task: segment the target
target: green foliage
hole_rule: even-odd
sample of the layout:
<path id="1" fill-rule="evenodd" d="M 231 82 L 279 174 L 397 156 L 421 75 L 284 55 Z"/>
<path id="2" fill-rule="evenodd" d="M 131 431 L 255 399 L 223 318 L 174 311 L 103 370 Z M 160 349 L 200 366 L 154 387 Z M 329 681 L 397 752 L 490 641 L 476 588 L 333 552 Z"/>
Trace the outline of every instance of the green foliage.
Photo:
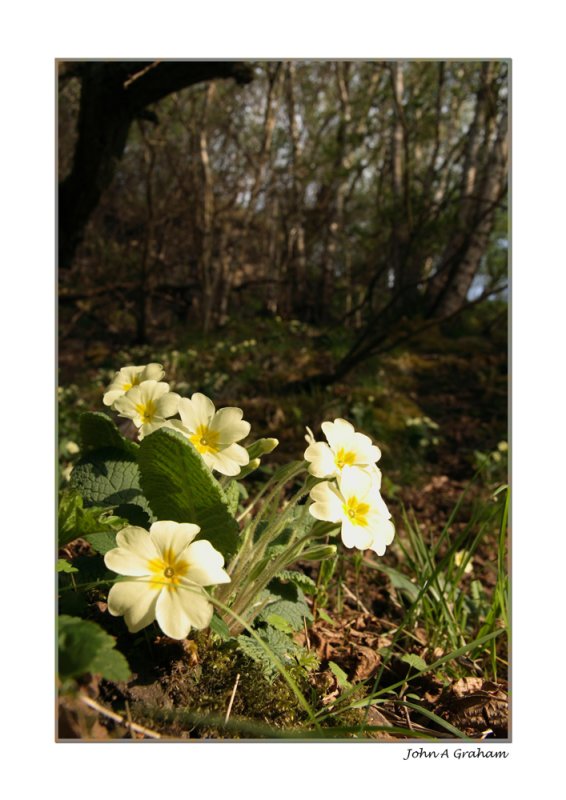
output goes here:
<path id="1" fill-rule="evenodd" d="M 56 571 L 59 573 L 63 572 L 64 573 L 74 573 L 78 572 L 77 568 L 73 566 L 70 562 L 65 559 L 58 559 L 56 566 Z"/>
<path id="2" fill-rule="evenodd" d="M 238 542 L 239 530 L 238 525 L 230 511 L 230 505 L 225 493 L 192 444 L 178 432 L 162 428 L 143 439 L 140 447 L 139 458 L 142 488 L 151 508 L 158 519 L 168 519 L 179 522 L 191 522 L 200 526 L 201 530 L 198 538 L 206 539 L 227 558 L 235 552 Z"/>
<path id="3" fill-rule="evenodd" d="M 401 657 L 401 661 L 407 664 L 411 667 L 420 672 L 421 672 L 427 669 L 427 665 L 426 661 L 419 656 L 415 654 L 411 653 L 407 653 Z"/>
<path id="4" fill-rule="evenodd" d="M 295 583 L 285 583 L 276 579 L 269 584 L 268 588 L 270 599 L 258 617 L 258 621 L 263 621 L 269 624 L 273 624 L 270 619 L 273 615 L 285 621 L 292 631 L 302 630 L 306 621 L 313 621 L 313 616 L 301 589 Z"/>
<path id="5" fill-rule="evenodd" d="M 96 506 L 84 509 L 83 504 L 83 498 L 77 489 L 66 489 L 61 492 L 60 496 L 58 514 L 58 537 L 59 547 L 63 547 L 78 537 L 85 538 L 94 533 L 115 531 L 126 525 L 126 520 L 114 515 L 110 515 L 108 509 Z"/>
<path id="6" fill-rule="evenodd" d="M 81 450 L 85 453 L 106 448 L 121 450 L 135 457 L 139 448 L 137 444 L 123 437 L 115 424 L 108 415 L 100 412 L 86 412 L 81 415 L 79 425 Z"/>
<path id="7" fill-rule="evenodd" d="M 104 631 L 100 626 L 95 623 L 78 618 L 65 615 L 60 615 L 58 623 L 58 671 L 61 679 L 76 678 L 86 673 L 100 674 L 109 680 L 116 681 L 124 681 L 130 677 L 130 671 L 126 660 L 122 654 L 114 649 L 115 645 L 115 639 Z"/>
<path id="8" fill-rule="evenodd" d="M 262 628 L 258 628 L 256 632 L 260 638 L 285 667 L 295 666 L 298 662 L 298 657 L 304 654 L 304 649 L 290 638 L 287 634 L 269 625 Z M 259 665 L 266 679 L 271 681 L 280 674 L 272 659 L 259 643 L 249 636 L 245 635 L 237 636 L 237 642 L 240 649 L 257 664 Z"/>
<path id="9" fill-rule="evenodd" d="M 316 592 L 316 584 L 311 578 L 302 572 L 295 570 L 283 570 L 275 577 L 280 580 L 293 583 L 301 589 L 307 594 L 312 595 Z"/>
<path id="10" fill-rule="evenodd" d="M 337 680 L 339 686 L 346 689 L 351 687 L 351 685 L 347 678 L 347 674 L 333 661 L 329 661 L 328 665 L 331 671 L 335 676 Z"/>
<path id="11" fill-rule="evenodd" d="M 79 491 L 83 497 L 85 506 L 95 505 L 113 508 L 117 515 L 126 519 L 130 524 L 146 527 L 154 520 L 148 503 L 141 490 L 139 470 L 134 456 L 120 449 L 112 448 L 104 448 L 89 453 L 78 461 L 71 475 L 71 486 Z"/>
<path id="12" fill-rule="evenodd" d="M 96 552 L 103 555 L 116 547 L 116 533 L 112 531 L 103 531 L 85 536 L 85 538 Z"/>
<path id="13" fill-rule="evenodd" d="M 219 616 L 215 612 L 211 620 L 210 627 L 212 631 L 224 641 L 226 641 L 231 638 L 228 626 L 224 620 Z"/>
<path id="14" fill-rule="evenodd" d="M 225 494 L 228 506 L 229 511 L 231 515 L 235 515 L 237 511 L 240 499 L 240 492 L 239 485 L 237 481 L 233 481 L 229 483 L 225 490 Z"/>

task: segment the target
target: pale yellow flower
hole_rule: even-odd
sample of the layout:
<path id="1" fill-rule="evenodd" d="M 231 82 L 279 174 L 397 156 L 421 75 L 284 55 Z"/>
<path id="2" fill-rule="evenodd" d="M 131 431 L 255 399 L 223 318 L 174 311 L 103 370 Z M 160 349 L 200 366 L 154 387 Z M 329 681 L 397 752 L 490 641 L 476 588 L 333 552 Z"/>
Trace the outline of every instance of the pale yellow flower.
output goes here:
<path id="1" fill-rule="evenodd" d="M 175 639 L 185 639 L 192 628 L 200 630 L 209 626 L 213 613 L 213 607 L 203 587 L 230 582 L 230 578 L 223 568 L 224 558 L 207 540 L 193 541 L 201 529 L 195 524 L 160 521 L 152 524 L 149 532 L 140 527 L 128 526 L 118 533 L 116 539 L 117 547 L 107 552 L 103 558 L 107 567 L 128 579 L 113 584 L 108 596 L 108 611 L 115 616 L 123 616 L 130 632 L 135 633 L 155 620 L 166 635 Z"/>
<path id="2" fill-rule="evenodd" d="M 115 401 L 135 386 L 147 380 L 151 380 L 160 381 L 164 375 L 164 371 L 162 365 L 157 363 L 151 363 L 147 365 L 137 366 L 127 366 L 123 368 L 116 373 L 103 398 L 104 405 L 109 406 L 113 406 Z"/>
<path id="3" fill-rule="evenodd" d="M 308 434 L 306 438 L 309 443 L 304 455 L 305 459 L 309 462 L 309 472 L 316 477 L 323 478 L 339 476 L 344 468 L 355 466 L 377 470 L 375 463 L 381 458 L 381 452 L 366 435 L 355 431 L 353 425 L 344 419 L 339 418 L 331 422 L 324 422 L 321 427 L 328 442 L 315 442 L 312 433 L 308 428 Z"/>
<path id="4" fill-rule="evenodd" d="M 372 549 L 380 556 L 384 554 L 386 548 L 393 540 L 395 530 L 387 507 L 381 496 L 374 476 L 368 471 L 355 467 L 344 466 L 335 482 L 324 481 L 316 485 L 310 492 L 310 497 L 314 502 L 309 508 L 309 513 L 317 519 L 341 524 L 341 534 L 343 543 L 349 548 L 355 547 L 361 550 Z"/>
<path id="5" fill-rule="evenodd" d="M 181 420 L 171 420 L 167 426 L 179 431 L 189 440 L 200 454 L 208 467 L 228 476 L 235 476 L 240 472 L 241 468 L 249 463 L 249 457 L 247 449 L 235 443 L 247 436 L 250 431 L 250 424 L 242 419 L 244 413 L 240 408 L 228 407 L 216 411 L 211 399 L 200 393 L 194 393 L 191 398 L 181 398 L 178 409 Z"/>
<path id="6" fill-rule="evenodd" d="M 138 428 L 140 441 L 145 436 L 151 433 L 164 425 L 167 419 L 177 413 L 180 399 L 180 395 L 169 391 L 169 384 L 152 380 L 148 380 L 132 388 L 125 394 L 114 401 L 114 409 L 123 417 L 131 419 Z"/>

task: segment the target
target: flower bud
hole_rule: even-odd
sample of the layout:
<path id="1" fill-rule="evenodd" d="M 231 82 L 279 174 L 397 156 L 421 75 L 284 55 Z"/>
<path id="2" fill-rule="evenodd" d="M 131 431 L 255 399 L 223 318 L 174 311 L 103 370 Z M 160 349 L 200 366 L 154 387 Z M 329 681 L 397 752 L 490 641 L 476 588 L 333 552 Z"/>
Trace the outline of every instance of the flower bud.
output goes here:
<path id="1" fill-rule="evenodd" d="M 247 447 L 250 460 L 255 459 L 263 455 L 270 453 L 278 446 L 279 442 L 276 438 L 261 438 Z"/>
<path id="2" fill-rule="evenodd" d="M 324 545 L 309 549 L 300 554 L 300 558 L 303 560 L 310 560 L 317 561 L 330 558 L 336 555 L 337 551 L 337 547 L 334 545 Z"/>

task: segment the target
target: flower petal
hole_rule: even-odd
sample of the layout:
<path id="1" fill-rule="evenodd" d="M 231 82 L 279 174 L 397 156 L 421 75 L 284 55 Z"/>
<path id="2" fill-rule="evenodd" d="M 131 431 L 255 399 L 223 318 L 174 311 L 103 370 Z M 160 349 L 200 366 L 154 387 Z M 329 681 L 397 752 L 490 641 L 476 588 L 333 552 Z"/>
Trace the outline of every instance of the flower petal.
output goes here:
<path id="1" fill-rule="evenodd" d="M 124 394 L 124 390 L 119 388 L 114 389 L 110 389 L 104 394 L 103 399 L 103 404 L 107 406 L 112 406 L 115 401 Z"/>
<path id="2" fill-rule="evenodd" d="M 186 556 L 189 563 L 189 568 L 185 576 L 190 581 L 201 586 L 210 586 L 218 584 L 230 583 L 230 577 L 223 568 L 224 563 L 224 559 L 221 553 L 215 549 L 208 540 L 199 540 L 191 544 L 188 549 Z"/>
<path id="3" fill-rule="evenodd" d="M 215 415 L 211 423 L 210 427 L 219 434 L 219 443 L 221 447 L 231 444 L 245 438 L 249 433 L 251 428 L 250 423 L 242 419 L 243 415 L 242 409 L 234 407 L 227 407 L 219 410 Z"/>
<path id="4" fill-rule="evenodd" d="M 172 521 L 159 521 L 152 524 L 150 528 L 150 535 L 155 547 L 163 559 L 167 555 L 171 554 L 175 557 L 179 555 L 182 551 L 186 549 L 200 531 L 200 527 L 195 524 L 189 523 L 179 523 Z"/>
<path id="5" fill-rule="evenodd" d="M 343 501 L 338 495 L 337 489 L 327 481 L 325 481 L 313 487 L 309 495 L 314 502 L 309 508 L 309 513 L 317 519 L 332 522 L 339 522 L 343 517 Z"/>
<path id="6" fill-rule="evenodd" d="M 164 374 L 164 370 L 162 365 L 158 363 L 151 363 L 143 367 L 142 376 L 142 381 L 151 380 L 160 381 Z"/>
<path id="7" fill-rule="evenodd" d="M 162 631 L 168 636 L 175 639 L 183 639 L 187 637 L 191 627 L 191 623 L 181 602 L 180 595 L 186 593 L 184 587 L 178 587 L 165 589 L 160 592 L 155 608 L 156 619 Z"/>
<path id="8" fill-rule="evenodd" d="M 146 404 L 149 400 L 156 402 L 166 394 L 170 392 L 170 385 L 166 382 L 158 382 L 154 380 L 145 380 L 139 384 L 139 387 L 134 387 L 134 388 L 139 388 L 140 395 Z"/>
<path id="9" fill-rule="evenodd" d="M 341 535 L 344 545 L 349 548 L 355 547 L 361 550 L 367 549 L 372 545 L 373 539 L 371 529 L 368 527 L 351 524 L 349 520 L 345 518 L 342 524 Z"/>
<path id="10" fill-rule="evenodd" d="M 138 432 L 138 436 L 140 440 L 146 436 L 161 428 L 165 426 L 165 419 L 155 418 L 152 422 L 142 424 Z"/>
<path id="11" fill-rule="evenodd" d="M 355 431 L 353 425 L 344 419 L 338 418 L 333 422 L 327 421 L 322 423 L 321 428 L 327 439 L 332 449 L 336 451 L 350 440 Z"/>
<path id="12" fill-rule="evenodd" d="M 369 546 L 377 555 L 382 556 L 385 552 L 386 546 L 392 543 L 395 533 L 395 529 L 391 520 L 380 520 L 378 524 L 372 528 L 373 539 L 371 544 Z"/>
<path id="13" fill-rule="evenodd" d="M 338 471 L 335 461 L 334 455 L 328 444 L 321 442 L 310 444 L 304 454 L 305 460 L 311 462 L 309 466 L 309 472 L 316 477 L 323 478 L 336 475 Z"/>
<path id="14" fill-rule="evenodd" d="M 355 496 L 359 499 L 364 498 L 370 493 L 373 485 L 372 476 L 362 468 L 353 466 L 345 466 L 338 477 L 337 482 L 341 493 L 345 499 Z"/>
<path id="15" fill-rule="evenodd" d="M 207 596 L 204 590 L 198 587 L 183 578 L 178 593 L 179 597 L 179 601 L 192 627 L 196 629 L 201 630 L 209 626 L 212 618 L 214 609 Z"/>
<path id="16" fill-rule="evenodd" d="M 119 574 L 129 576 L 145 576 L 149 574 L 148 562 L 157 557 L 158 553 L 147 531 L 139 527 L 130 526 L 121 530 L 116 537 L 117 547 L 107 552 L 104 557 L 105 566 Z"/>
<path id="17" fill-rule="evenodd" d="M 183 424 L 188 428 L 191 433 L 195 433 L 200 426 L 208 426 L 215 412 L 215 407 L 211 400 L 201 393 L 194 393 L 191 398 L 181 398 L 178 409 Z"/>
<path id="18" fill-rule="evenodd" d="M 167 392 L 160 397 L 156 404 L 156 414 L 164 418 L 170 417 L 177 413 L 181 396 L 174 392 Z"/>
<path id="19" fill-rule="evenodd" d="M 108 611 L 114 616 L 120 616 L 124 615 L 126 624 L 130 632 L 135 633 L 150 624 L 155 618 L 155 610 L 159 592 L 150 588 L 150 582 L 129 580 L 115 583 L 110 590 L 108 597 Z"/>
<path id="20" fill-rule="evenodd" d="M 241 466 L 246 466 L 249 462 L 249 454 L 245 448 L 237 444 L 233 444 L 217 453 L 202 454 L 205 462 L 211 469 L 215 469 L 223 475 L 232 476 L 238 475 L 241 470 Z"/>

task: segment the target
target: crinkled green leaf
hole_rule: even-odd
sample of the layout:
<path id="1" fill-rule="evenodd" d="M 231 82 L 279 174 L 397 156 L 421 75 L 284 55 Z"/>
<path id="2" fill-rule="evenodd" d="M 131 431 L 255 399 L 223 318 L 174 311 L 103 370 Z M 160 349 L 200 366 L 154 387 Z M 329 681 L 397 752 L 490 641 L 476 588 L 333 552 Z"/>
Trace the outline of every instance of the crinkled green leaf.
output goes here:
<path id="1" fill-rule="evenodd" d="M 113 420 L 107 414 L 99 412 L 88 412 L 81 415 L 79 422 L 80 438 L 80 445 L 84 455 L 92 451 L 108 448 L 121 450 L 135 457 L 139 448 L 137 444 L 122 436 Z"/>
<path id="2" fill-rule="evenodd" d="M 61 615 L 58 622 L 58 645 L 59 649 L 58 670 L 61 678 L 69 678 L 78 677 L 88 672 L 101 675 L 109 680 L 118 681 L 128 680 L 130 673 L 129 667 L 123 655 L 114 649 L 115 645 L 115 639 L 104 631 L 100 626 L 95 623 L 76 617 Z"/>
<path id="3" fill-rule="evenodd" d="M 236 481 L 232 481 L 225 489 L 225 495 L 228 503 L 228 507 L 231 514 L 234 515 L 236 514 L 238 508 L 240 496 L 239 486 Z"/>
<path id="4" fill-rule="evenodd" d="M 284 618 L 278 614 L 272 613 L 267 616 L 266 620 L 269 625 L 285 633 L 293 633 L 294 629 L 292 625 Z"/>
<path id="5" fill-rule="evenodd" d="M 316 582 L 302 572 L 295 570 L 283 570 L 275 576 L 280 580 L 283 581 L 291 582 L 298 586 L 307 594 L 314 594 L 316 591 Z"/>
<path id="6" fill-rule="evenodd" d="M 154 520 L 150 507 L 141 490 L 139 469 L 134 456 L 120 449 L 104 448 L 90 453 L 78 462 L 71 475 L 71 485 L 79 491 L 84 499 L 84 507 L 93 506 L 112 507 L 117 515 L 124 518 L 131 524 L 146 527 Z"/>
<path id="7" fill-rule="evenodd" d="M 297 657 L 303 654 L 304 649 L 283 632 L 269 626 L 256 630 L 258 635 L 284 666 L 294 666 L 297 662 Z M 280 674 L 274 662 L 257 641 L 248 635 L 243 634 L 237 637 L 237 642 L 240 649 L 250 658 L 260 666 L 267 680 L 271 681 Z"/>
<path id="8" fill-rule="evenodd" d="M 197 524 L 202 529 L 197 538 L 208 540 L 227 558 L 235 552 L 239 537 L 239 527 L 231 513 L 229 503 L 223 490 L 191 443 L 177 431 L 161 428 L 145 438 L 140 445 L 139 462 L 143 491 L 156 518 Z"/>
<path id="9" fill-rule="evenodd" d="M 272 580 L 268 586 L 268 590 L 274 599 L 269 602 L 258 616 L 258 620 L 271 624 L 269 619 L 272 615 L 276 615 L 286 621 L 294 631 L 301 630 L 304 626 L 304 620 L 309 621 L 313 619 L 312 613 L 306 602 L 304 594 L 299 587 L 291 583 L 283 583 L 277 580 Z"/>

